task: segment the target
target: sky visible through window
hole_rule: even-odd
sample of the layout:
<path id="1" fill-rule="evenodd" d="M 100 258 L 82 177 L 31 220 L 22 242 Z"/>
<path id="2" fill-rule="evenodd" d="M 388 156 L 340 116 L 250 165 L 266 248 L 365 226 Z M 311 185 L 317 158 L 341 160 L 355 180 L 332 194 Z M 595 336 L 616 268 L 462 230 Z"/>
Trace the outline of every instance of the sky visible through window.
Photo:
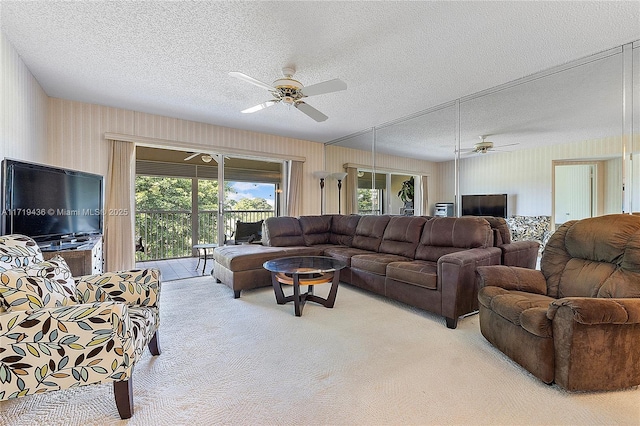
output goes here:
<path id="1" fill-rule="evenodd" d="M 267 201 L 267 203 L 273 207 L 275 203 L 274 198 L 275 188 L 274 184 L 246 182 L 235 182 L 231 181 L 229 182 L 235 193 L 227 194 L 227 198 L 232 200 L 239 201 L 244 198 L 254 199 L 255 198 L 261 198 Z"/>

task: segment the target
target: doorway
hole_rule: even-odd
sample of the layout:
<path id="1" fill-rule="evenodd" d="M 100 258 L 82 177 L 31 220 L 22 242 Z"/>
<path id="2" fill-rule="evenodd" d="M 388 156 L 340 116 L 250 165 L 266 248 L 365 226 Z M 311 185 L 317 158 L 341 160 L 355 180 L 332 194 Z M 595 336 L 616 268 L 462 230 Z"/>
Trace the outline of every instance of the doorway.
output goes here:
<path id="1" fill-rule="evenodd" d="M 573 162 L 559 161 L 553 161 L 553 201 L 552 205 L 554 230 L 562 224 L 570 220 L 577 220 L 602 215 L 603 211 L 603 161 L 577 161 Z"/>

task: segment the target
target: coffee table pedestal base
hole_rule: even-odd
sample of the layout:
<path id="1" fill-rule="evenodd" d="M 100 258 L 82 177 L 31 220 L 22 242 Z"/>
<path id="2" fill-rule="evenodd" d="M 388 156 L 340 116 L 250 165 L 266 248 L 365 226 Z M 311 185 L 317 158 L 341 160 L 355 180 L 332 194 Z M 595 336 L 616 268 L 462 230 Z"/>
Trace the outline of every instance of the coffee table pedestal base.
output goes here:
<path id="1" fill-rule="evenodd" d="M 289 274 L 278 273 L 272 272 L 272 283 L 274 290 L 277 303 L 280 305 L 293 301 L 294 303 L 295 316 L 301 316 L 304 305 L 307 301 L 315 302 L 329 308 L 333 308 L 338 288 L 339 281 L 340 269 L 333 272 L 322 274 L 310 274 L 302 271 L 297 273 Z M 315 295 L 313 291 L 314 285 L 326 284 L 331 282 L 331 287 L 328 295 L 326 299 L 319 296 Z M 293 295 L 285 296 L 282 285 L 293 285 Z M 300 289 L 300 285 L 308 285 L 307 292 L 301 294 Z M 313 275 L 309 277 L 300 277 L 300 275 Z"/>

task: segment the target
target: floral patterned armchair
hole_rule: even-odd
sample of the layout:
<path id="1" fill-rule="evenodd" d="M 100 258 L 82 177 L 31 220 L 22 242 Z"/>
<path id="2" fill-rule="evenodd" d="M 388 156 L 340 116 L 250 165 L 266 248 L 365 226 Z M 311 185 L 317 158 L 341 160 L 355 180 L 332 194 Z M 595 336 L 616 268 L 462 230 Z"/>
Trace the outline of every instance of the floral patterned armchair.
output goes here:
<path id="1" fill-rule="evenodd" d="M 0 236 L 0 400 L 7 399 L 103 382 L 113 382 L 116 405 L 121 418 L 130 418 L 133 413 L 132 371 L 147 345 L 153 355 L 160 355 L 160 349 L 158 342 L 160 274 L 156 269 L 134 270 L 73 278 L 63 258 L 58 256 L 45 262 L 38 246 L 31 238 L 21 235 Z"/>

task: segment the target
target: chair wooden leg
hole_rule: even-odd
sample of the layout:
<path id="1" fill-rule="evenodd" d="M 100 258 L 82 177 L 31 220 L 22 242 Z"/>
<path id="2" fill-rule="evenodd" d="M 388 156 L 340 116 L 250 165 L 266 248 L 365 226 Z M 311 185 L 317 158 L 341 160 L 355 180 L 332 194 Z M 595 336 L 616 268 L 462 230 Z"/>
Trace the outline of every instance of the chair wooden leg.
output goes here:
<path id="1" fill-rule="evenodd" d="M 157 329 L 153 336 L 148 345 L 150 351 L 152 355 L 156 356 L 161 354 L 161 349 L 159 343 L 159 338 L 158 331 Z"/>
<path id="2" fill-rule="evenodd" d="M 114 388 L 113 386 L 116 405 L 121 419 L 128 419 L 132 417 L 134 411 L 133 398 L 132 378 L 131 377 L 127 380 L 113 382 Z"/>

